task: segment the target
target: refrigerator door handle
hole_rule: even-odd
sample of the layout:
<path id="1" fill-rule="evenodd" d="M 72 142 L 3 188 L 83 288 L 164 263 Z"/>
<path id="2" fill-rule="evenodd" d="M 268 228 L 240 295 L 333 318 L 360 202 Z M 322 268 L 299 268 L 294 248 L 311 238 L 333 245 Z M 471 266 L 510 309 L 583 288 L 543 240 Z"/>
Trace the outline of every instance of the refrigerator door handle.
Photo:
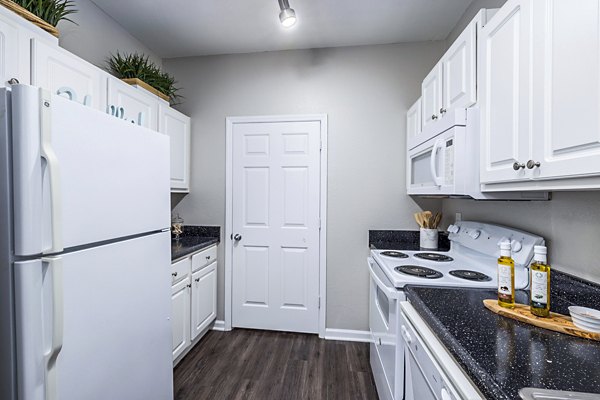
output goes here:
<path id="1" fill-rule="evenodd" d="M 56 257 L 46 257 L 42 258 L 42 262 L 48 265 L 47 276 L 50 271 L 49 283 L 45 278 L 44 285 L 48 284 L 50 287 L 52 302 L 51 344 L 44 354 L 45 376 L 45 400 L 57 400 L 56 373 L 56 362 L 63 345 L 63 327 L 64 323 L 63 306 L 63 274 L 62 257 L 58 256 Z"/>
<path id="2" fill-rule="evenodd" d="M 46 254 L 51 254 L 63 252 L 62 232 L 61 225 L 62 218 L 60 169 L 59 162 L 53 149 L 51 143 L 51 96 L 50 92 L 42 89 L 41 94 L 42 101 L 41 110 L 41 157 L 46 160 L 49 175 L 50 187 L 49 189 L 51 202 L 51 236 L 52 244 L 50 249 L 43 252 Z"/>

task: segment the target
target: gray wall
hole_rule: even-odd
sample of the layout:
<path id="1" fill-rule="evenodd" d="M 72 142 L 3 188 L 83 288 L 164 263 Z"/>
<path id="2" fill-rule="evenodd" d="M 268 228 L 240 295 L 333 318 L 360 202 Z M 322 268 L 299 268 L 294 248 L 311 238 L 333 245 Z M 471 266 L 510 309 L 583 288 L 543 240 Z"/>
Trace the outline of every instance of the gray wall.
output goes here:
<path id="1" fill-rule="evenodd" d="M 507 0 L 474 0 L 470 5 L 465 11 L 453 30 L 451 31 L 446 40 L 448 48 L 460 34 L 464 29 L 467 25 L 474 17 L 480 9 L 485 8 L 489 9 L 500 8 Z"/>
<path id="2" fill-rule="evenodd" d="M 541 235 L 546 239 L 549 250 L 549 261 L 556 269 L 596 282 L 600 284 L 600 226 L 600 191 L 595 192 L 554 192 L 552 201 L 542 202 L 509 202 L 461 200 L 443 200 L 443 211 L 448 221 L 452 221 L 456 212 L 462 212 L 463 220 L 471 219 L 502 224 L 514 227 Z"/>
<path id="3" fill-rule="evenodd" d="M 327 328 L 368 330 L 368 275 L 366 263 L 369 229 L 416 229 L 412 213 L 421 209 L 405 192 L 405 112 L 420 94 L 420 83 L 439 58 L 445 46 L 444 41 L 420 44 L 388 45 L 217 56 L 163 60 L 165 68 L 177 77 L 183 89 L 185 102 L 178 108 L 192 118 L 192 162 L 191 193 L 183 198 L 176 196 L 174 202 L 180 201 L 175 210 L 190 224 L 225 225 L 225 118 L 229 116 L 326 113 L 329 121 L 327 252 Z M 224 288 L 222 262 L 219 269 L 219 295 L 218 318 L 224 319 Z M 419 201 L 422 206 L 435 210 L 442 205 L 440 200 Z M 219 256 L 223 261 L 223 244 Z"/>
<path id="4" fill-rule="evenodd" d="M 73 0 L 78 12 L 70 17 L 77 25 L 64 21 L 59 23 L 60 37 L 60 46 L 66 49 L 89 62 L 103 68 L 105 67 L 106 59 L 112 53 L 116 53 L 117 50 L 123 52 L 141 52 L 148 55 L 157 65 L 161 65 L 161 59 L 130 34 L 119 24 L 89 0 Z"/>

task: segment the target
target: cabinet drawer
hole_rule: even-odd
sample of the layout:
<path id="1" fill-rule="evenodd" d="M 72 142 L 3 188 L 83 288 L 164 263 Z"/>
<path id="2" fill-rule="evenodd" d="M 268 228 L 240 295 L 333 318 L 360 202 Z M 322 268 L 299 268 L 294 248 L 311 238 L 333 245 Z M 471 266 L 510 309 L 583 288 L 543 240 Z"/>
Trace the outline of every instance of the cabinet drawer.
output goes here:
<path id="1" fill-rule="evenodd" d="M 177 262 L 173 264 L 171 269 L 172 285 L 174 285 L 181 281 L 185 279 L 190 275 L 191 267 L 191 262 L 190 258 L 186 258 Z"/>
<path id="2" fill-rule="evenodd" d="M 196 254 L 192 258 L 192 273 L 203 267 L 211 263 L 217 259 L 217 245 L 208 248 Z"/>

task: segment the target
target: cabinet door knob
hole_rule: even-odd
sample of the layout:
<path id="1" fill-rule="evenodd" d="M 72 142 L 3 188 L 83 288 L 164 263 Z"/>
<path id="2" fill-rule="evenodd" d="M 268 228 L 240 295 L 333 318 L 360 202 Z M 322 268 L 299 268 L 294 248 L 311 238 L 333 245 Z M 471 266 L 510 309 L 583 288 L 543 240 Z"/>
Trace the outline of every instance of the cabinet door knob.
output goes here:
<path id="1" fill-rule="evenodd" d="M 173 272 L 172 275 L 174 277 L 175 277 L 179 274 L 177 272 Z"/>
<path id="2" fill-rule="evenodd" d="M 192 286 L 193 285 L 190 284 L 186 285 L 188 288 L 191 288 Z"/>
<path id="3" fill-rule="evenodd" d="M 518 162 L 516 162 L 513 164 L 513 168 L 516 172 L 517 171 L 521 169 L 525 169 L 526 165 Z"/>
<path id="4" fill-rule="evenodd" d="M 540 168 L 541 164 L 539 161 L 536 162 L 532 160 L 529 160 L 527 163 L 527 167 L 528 169 L 532 169 L 536 167 Z"/>
<path id="5" fill-rule="evenodd" d="M 195 281 L 195 282 L 199 282 L 200 280 L 200 278 L 196 278 Z"/>
<path id="6" fill-rule="evenodd" d="M 434 120 L 438 119 L 438 116 L 434 114 L 435 115 L 432 115 L 431 119 Z"/>
<path id="7" fill-rule="evenodd" d="M 441 114 L 445 114 L 447 111 L 446 109 L 442 107 L 441 109 L 440 107 L 440 112 Z"/>
<path id="8" fill-rule="evenodd" d="M 211 256 L 209 254 L 207 257 L 206 255 L 206 260 L 210 260 Z"/>

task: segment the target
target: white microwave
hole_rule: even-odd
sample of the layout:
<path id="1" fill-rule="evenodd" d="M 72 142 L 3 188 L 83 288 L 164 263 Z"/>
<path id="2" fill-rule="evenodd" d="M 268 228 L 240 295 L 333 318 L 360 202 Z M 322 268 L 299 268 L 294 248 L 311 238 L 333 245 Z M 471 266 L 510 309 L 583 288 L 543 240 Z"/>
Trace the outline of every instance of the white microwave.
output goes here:
<path id="1" fill-rule="evenodd" d="M 480 168 L 480 135 L 479 112 L 478 108 L 452 110 L 435 123 L 428 125 L 423 131 L 407 140 L 408 153 L 407 158 L 407 194 L 437 197 L 466 197 L 476 199 L 539 200 L 548 200 L 548 194 L 544 192 L 504 192 L 482 193 L 479 174 Z"/>

